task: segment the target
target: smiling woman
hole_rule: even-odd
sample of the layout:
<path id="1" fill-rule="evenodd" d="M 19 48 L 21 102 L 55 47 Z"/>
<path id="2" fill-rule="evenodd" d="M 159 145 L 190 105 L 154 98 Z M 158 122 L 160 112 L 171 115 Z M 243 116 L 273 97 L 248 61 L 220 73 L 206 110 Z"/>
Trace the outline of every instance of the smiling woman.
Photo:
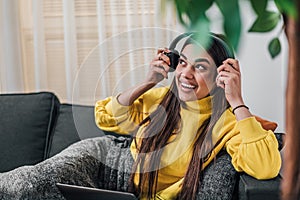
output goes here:
<path id="1" fill-rule="evenodd" d="M 222 150 L 226 150 L 231 157 L 234 168 L 239 172 L 244 172 L 258 179 L 265 179 L 272 178 L 278 175 L 281 165 L 281 159 L 276 138 L 273 132 L 263 129 L 261 125 L 245 106 L 241 92 L 241 77 L 239 62 L 233 58 L 233 53 L 228 51 L 231 47 L 225 48 L 223 36 L 214 34 L 208 36 L 210 40 L 208 46 L 199 45 L 197 38 L 200 33 L 191 33 L 182 48 L 172 84 L 168 87 L 152 88 L 168 76 L 170 69 L 170 60 L 165 52 L 170 52 L 168 48 L 158 50 L 156 55 L 150 64 L 148 75 L 142 83 L 113 97 L 109 97 L 96 103 L 95 111 L 96 121 L 100 129 L 126 134 L 133 132 L 134 139 L 130 148 L 134 162 L 133 173 L 130 179 L 132 192 L 142 199 L 195 199 L 203 181 L 203 170 Z"/>
<path id="2" fill-rule="evenodd" d="M 212 36 L 210 45 L 203 47 L 194 43 L 194 33 L 188 37 L 180 53 L 186 62 L 180 62 L 173 71 L 175 75 L 170 86 L 154 87 L 170 75 L 170 61 L 167 53 L 169 49 L 159 49 L 148 66 L 148 73 L 144 81 L 131 89 L 98 101 L 95 106 L 95 121 L 102 130 L 113 131 L 115 135 L 107 135 L 77 142 L 58 154 L 35 165 L 29 166 L 22 166 L 8 172 L 0 173 L 0 198 L 13 199 L 64 199 L 55 184 L 59 182 L 123 191 L 134 193 L 141 199 L 196 199 L 204 196 L 213 198 L 232 199 L 237 172 L 244 172 L 258 179 L 264 179 L 273 178 L 278 174 L 281 162 L 277 141 L 273 132 L 264 128 L 243 104 L 243 98 L 240 92 L 240 73 L 238 60 L 230 58 L 222 46 Z M 133 134 L 129 137 L 117 136 L 117 134 Z M 221 73 L 222 80 L 215 81 Z M 199 60 L 203 66 L 195 65 Z M 195 51 L 200 47 L 203 51 Z"/>

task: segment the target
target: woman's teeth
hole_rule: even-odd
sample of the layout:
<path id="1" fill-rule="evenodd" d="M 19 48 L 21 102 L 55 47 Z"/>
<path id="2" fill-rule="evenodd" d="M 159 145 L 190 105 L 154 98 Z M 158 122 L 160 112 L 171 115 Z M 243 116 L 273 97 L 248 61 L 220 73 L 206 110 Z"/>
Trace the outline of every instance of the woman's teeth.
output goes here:
<path id="1" fill-rule="evenodd" d="M 181 83 L 182 87 L 190 89 L 194 89 L 195 87 L 195 86 L 184 83 Z"/>

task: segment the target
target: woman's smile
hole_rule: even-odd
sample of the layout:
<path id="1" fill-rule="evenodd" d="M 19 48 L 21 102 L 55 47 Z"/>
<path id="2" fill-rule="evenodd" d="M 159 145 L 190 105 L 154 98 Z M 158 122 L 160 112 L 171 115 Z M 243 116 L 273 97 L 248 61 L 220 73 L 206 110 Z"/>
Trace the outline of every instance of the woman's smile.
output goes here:
<path id="1" fill-rule="evenodd" d="M 181 85 L 183 89 L 185 89 L 192 90 L 196 88 L 196 86 L 186 83 L 181 82 Z"/>

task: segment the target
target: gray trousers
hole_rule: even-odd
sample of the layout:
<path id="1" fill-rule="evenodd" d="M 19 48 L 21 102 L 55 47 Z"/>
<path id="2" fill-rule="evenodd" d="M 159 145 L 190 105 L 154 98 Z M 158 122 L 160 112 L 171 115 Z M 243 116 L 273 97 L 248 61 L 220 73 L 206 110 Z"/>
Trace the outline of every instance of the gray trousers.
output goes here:
<path id="1" fill-rule="evenodd" d="M 122 191 L 128 191 L 128 182 L 134 162 L 129 149 L 130 143 L 130 139 L 124 137 L 105 136 L 101 137 L 83 140 L 72 145 L 60 153 L 40 163 L 33 166 L 23 166 L 8 172 L 0 173 L 0 199 L 7 200 L 49 200 L 55 199 L 62 200 L 66 199 L 61 194 L 55 185 L 57 182 L 99 188 Z M 237 178 L 237 173 L 231 164 L 231 157 L 227 154 L 223 154 L 206 168 L 204 174 L 204 179 L 197 195 L 197 199 L 232 199 L 233 193 Z"/>

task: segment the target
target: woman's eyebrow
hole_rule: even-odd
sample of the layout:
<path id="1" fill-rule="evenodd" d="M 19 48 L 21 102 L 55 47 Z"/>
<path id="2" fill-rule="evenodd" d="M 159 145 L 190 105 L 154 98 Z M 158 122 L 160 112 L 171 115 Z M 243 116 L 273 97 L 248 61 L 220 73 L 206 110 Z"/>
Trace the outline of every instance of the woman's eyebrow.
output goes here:
<path id="1" fill-rule="evenodd" d="M 205 62 L 209 64 L 210 64 L 209 60 L 205 58 L 199 58 L 194 61 L 196 62 Z M 180 56 L 184 57 L 183 58 L 187 60 L 187 57 L 183 54 L 181 52 Z"/>
<path id="2" fill-rule="evenodd" d="M 180 56 L 181 56 L 185 59 L 187 60 L 187 57 L 183 54 L 181 52 Z"/>
<path id="3" fill-rule="evenodd" d="M 209 64 L 210 64 L 209 60 L 205 58 L 199 58 L 194 61 L 196 62 L 205 62 Z"/>

